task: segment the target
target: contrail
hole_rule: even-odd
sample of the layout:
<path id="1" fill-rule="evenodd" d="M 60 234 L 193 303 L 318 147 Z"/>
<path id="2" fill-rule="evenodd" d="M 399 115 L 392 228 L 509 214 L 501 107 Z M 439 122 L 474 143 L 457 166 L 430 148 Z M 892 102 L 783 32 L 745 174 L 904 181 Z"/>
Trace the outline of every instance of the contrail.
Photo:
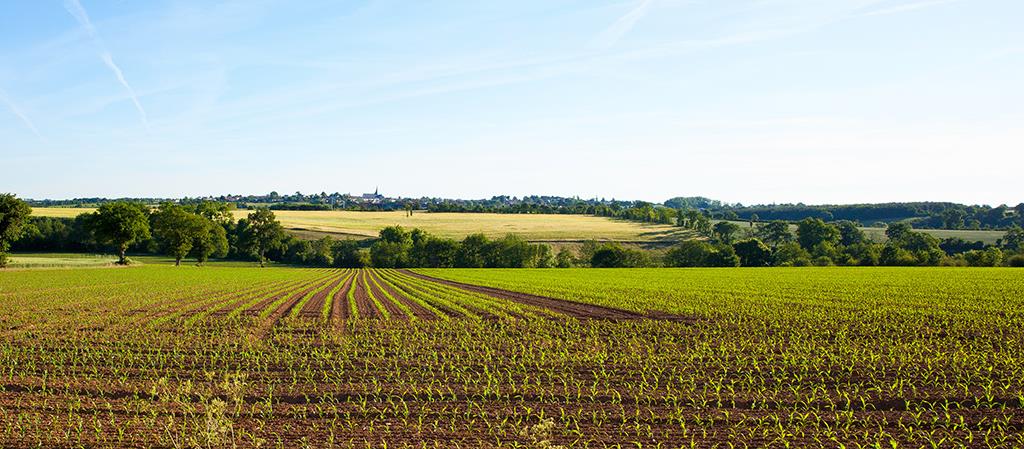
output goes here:
<path id="1" fill-rule="evenodd" d="M 122 71 L 112 59 L 112 55 L 108 52 L 104 52 L 100 55 L 104 62 L 114 73 L 117 79 L 128 92 L 133 102 L 141 117 L 143 123 L 146 128 L 149 128 L 148 117 L 146 112 L 141 104 L 135 91 L 125 78 Z"/>
<path id="2" fill-rule="evenodd" d="M 45 143 L 46 139 L 41 134 L 29 117 L 13 102 L 4 90 L 0 89 L 0 98 L 9 108 L 32 132 L 38 138 Z"/>
<path id="3" fill-rule="evenodd" d="M 96 44 L 100 49 L 99 56 L 105 64 L 114 74 L 120 84 L 126 89 L 139 113 L 144 126 L 149 130 L 148 115 L 140 102 L 135 90 L 128 82 L 119 66 L 114 62 L 112 54 L 108 51 L 102 41 L 99 37 L 86 11 L 78 0 L 65 0 L 64 7 L 73 18 L 78 22 L 88 35 Z"/>
<path id="4" fill-rule="evenodd" d="M 653 0 L 640 0 L 634 8 L 620 18 L 594 39 L 593 44 L 600 48 L 609 48 L 615 44 L 630 31 L 636 24 L 640 20 L 648 13 Z"/>

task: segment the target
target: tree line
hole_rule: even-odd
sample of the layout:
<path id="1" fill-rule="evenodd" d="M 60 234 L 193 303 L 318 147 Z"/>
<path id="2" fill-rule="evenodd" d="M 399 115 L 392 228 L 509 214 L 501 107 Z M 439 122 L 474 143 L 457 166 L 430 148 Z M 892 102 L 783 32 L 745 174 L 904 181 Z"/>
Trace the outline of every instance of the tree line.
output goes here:
<path id="1" fill-rule="evenodd" d="M 184 258 L 194 258 L 200 265 L 212 257 L 258 261 L 262 267 L 268 261 L 311 266 L 409 268 L 413 267 L 524 268 L 568 267 L 733 267 L 858 265 L 863 266 L 924 266 L 947 265 L 976 266 L 1024 266 L 1024 230 L 1013 226 L 995 246 L 955 239 L 940 240 L 900 222 L 887 225 L 887 242 L 872 242 L 852 220 L 830 223 L 818 218 L 806 218 L 793 226 L 787 221 L 756 222 L 748 229 L 729 221 L 714 222 L 706 213 L 693 209 L 673 211 L 677 225 L 691 229 L 704 238 L 683 241 L 663 252 L 632 248 L 609 242 L 587 242 L 577 249 L 561 248 L 556 254 L 549 245 L 531 243 L 513 234 L 495 240 L 478 233 L 459 240 L 434 236 L 422 230 L 394 226 L 381 229 L 378 239 L 365 241 L 337 240 L 326 237 L 308 242 L 288 234 L 269 208 L 258 208 L 236 222 L 227 204 L 205 201 L 180 204 L 165 202 L 155 208 L 132 201 L 107 202 L 94 211 L 74 218 L 32 217 L 29 205 L 10 194 L 0 196 L 0 266 L 6 264 L 8 250 L 92 252 L 114 250 L 119 256 L 118 263 L 129 263 L 127 253 L 167 254 L 179 265 Z M 637 209 L 656 210 L 649 203 Z"/>
<path id="2" fill-rule="evenodd" d="M 708 238 L 683 241 L 669 249 L 662 257 L 662 265 L 672 267 L 709 267 L 824 266 L 838 265 L 855 266 L 1024 266 L 1024 230 L 1018 227 L 1012 228 L 994 245 L 986 245 L 980 242 L 967 242 L 958 238 L 939 239 L 924 232 L 914 231 L 907 223 L 892 223 L 886 229 L 886 243 L 874 242 L 852 221 L 829 223 L 817 218 L 806 218 L 795 225 L 795 232 L 789 222 L 777 221 L 755 224 L 754 228 L 744 228 L 732 222 L 722 221 L 714 223 L 701 214 L 692 214 L 685 222 Z M 644 262 L 644 258 L 635 257 L 618 259 Z M 617 266 L 642 266 L 625 263 Z M 630 252 L 619 247 L 618 252 Z"/>

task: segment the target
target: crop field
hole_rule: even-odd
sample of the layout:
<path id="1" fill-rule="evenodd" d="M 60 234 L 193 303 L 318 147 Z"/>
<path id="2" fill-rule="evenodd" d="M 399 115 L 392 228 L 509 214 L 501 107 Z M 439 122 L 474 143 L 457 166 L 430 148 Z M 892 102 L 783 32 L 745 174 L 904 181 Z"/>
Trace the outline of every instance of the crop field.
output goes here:
<path id="1" fill-rule="evenodd" d="M 667 225 L 646 224 L 608 218 L 582 215 L 540 214 L 444 213 L 417 212 L 408 217 L 404 211 L 382 212 L 342 211 L 283 211 L 274 211 L 277 218 L 285 228 L 294 233 L 314 238 L 326 235 L 357 238 L 376 237 L 382 228 L 398 224 L 410 228 L 416 227 L 435 235 L 459 239 L 474 233 L 482 233 L 491 238 L 513 233 L 532 241 L 581 241 L 590 239 L 638 242 L 673 240 L 691 236 L 691 231 Z M 38 216 L 73 217 L 81 213 L 94 211 L 86 208 L 33 208 L 33 214 Z M 251 210 L 234 210 L 235 219 L 244 218 Z"/>
<path id="2" fill-rule="evenodd" d="M 0 271 L 0 447 L 510 447 L 650 448 L 719 447 L 1022 447 L 1024 436 L 1024 279 L 1013 269 L 901 268 L 417 270 L 354 270 L 146 265 L 122 269 Z"/>

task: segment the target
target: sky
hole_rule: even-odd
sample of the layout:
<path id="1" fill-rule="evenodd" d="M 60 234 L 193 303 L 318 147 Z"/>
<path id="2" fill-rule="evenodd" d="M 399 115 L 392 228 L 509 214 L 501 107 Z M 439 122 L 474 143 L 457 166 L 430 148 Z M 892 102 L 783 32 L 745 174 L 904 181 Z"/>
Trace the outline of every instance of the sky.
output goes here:
<path id="1" fill-rule="evenodd" d="M 494 195 L 553 195 L 661 201 L 676 196 L 703 196 L 743 204 L 944 201 L 991 205 L 1024 203 L 1024 2 L 1017 0 L 673 0 L 362 1 L 3 0 L 0 27 L 0 190 L 25 198 L 122 197 L 171 197 L 278 192 L 371 192 L 377 187 L 387 196 L 485 198 Z"/>

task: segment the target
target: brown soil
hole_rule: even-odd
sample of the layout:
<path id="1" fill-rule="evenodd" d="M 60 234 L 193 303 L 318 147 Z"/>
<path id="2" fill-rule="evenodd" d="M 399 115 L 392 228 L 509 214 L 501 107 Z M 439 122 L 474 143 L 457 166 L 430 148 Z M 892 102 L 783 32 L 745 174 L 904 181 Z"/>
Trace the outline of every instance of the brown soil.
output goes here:
<path id="1" fill-rule="evenodd" d="M 331 282 L 329 286 L 317 293 L 305 303 L 299 313 L 300 318 L 315 319 L 320 317 L 322 310 L 330 292 L 345 279 L 345 275 L 340 275 L 335 281 Z"/>
<path id="2" fill-rule="evenodd" d="M 347 297 L 347 292 L 353 287 L 353 283 L 357 277 L 357 273 L 349 276 L 344 285 L 337 291 L 332 299 L 330 318 L 335 324 L 339 324 L 350 317 L 350 309 Z"/>
<path id="3" fill-rule="evenodd" d="M 383 282 L 375 273 L 374 271 L 368 271 L 367 274 L 368 279 L 367 279 L 370 290 L 373 295 L 384 307 L 391 319 L 409 319 L 408 314 L 403 310 L 385 294 L 378 286 L 374 284 L 373 280 L 376 280 L 377 284 Z M 394 296 L 396 300 L 401 301 L 400 297 Z"/>
<path id="4" fill-rule="evenodd" d="M 382 288 L 388 292 L 391 296 L 400 301 L 411 310 L 414 316 L 420 319 L 434 319 L 438 318 L 435 314 L 397 289 L 376 272 L 371 273 Z"/>
<path id="5" fill-rule="evenodd" d="M 443 314 L 449 317 L 454 318 L 463 317 L 464 314 L 443 305 L 434 301 L 426 300 L 426 302 Z M 424 292 L 423 289 L 410 286 L 396 287 L 398 286 L 390 286 L 395 290 L 400 292 L 405 297 L 409 297 L 409 296 L 405 289 L 409 289 L 413 291 L 422 292 L 426 293 L 429 298 L 432 294 Z"/>
<path id="6" fill-rule="evenodd" d="M 647 315 L 629 311 L 590 304 L 581 303 L 565 300 L 494 288 L 441 279 L 413 272 L 409 270 L 399 270 L 404 274 L 424 280 L 486 295 L 528 305 L 546 308 L 575 318 L 586 319 L 626 320 L 647 319 L 653 319 L 677 321 L 691 321 L 692 318 L 664 313 L 658 313 Z"/>
<path id="7" fill-rule="evenodd" d="M 310 286 L 297 292 L 293 291 L 287 293 L 295 292 L 292 296 L 280 304 L 263 322 L 256 331 L 256 335 L 260 337 L 265 337 L 269 334 L 272 327 L 283 317 L 288 314 L 303 297 L 312 291 L 320 287 L 323 287 L 325 283 L 322 278 Z M 250 313 L 254 315 L 258 315 L 262 309 L 255 309 L 251 308 L 245 312 Z M 278 295 L 279 298 L 284 295 Z"/>
<path id="8" fill-rule="evenodd" d="M 368 270 L 361 270 L 356 276 L 354 285 L 355 289 L 354 296 L 359 318 L 383 318 L 377 309 L 366 288 L 362 278 Z"/>

